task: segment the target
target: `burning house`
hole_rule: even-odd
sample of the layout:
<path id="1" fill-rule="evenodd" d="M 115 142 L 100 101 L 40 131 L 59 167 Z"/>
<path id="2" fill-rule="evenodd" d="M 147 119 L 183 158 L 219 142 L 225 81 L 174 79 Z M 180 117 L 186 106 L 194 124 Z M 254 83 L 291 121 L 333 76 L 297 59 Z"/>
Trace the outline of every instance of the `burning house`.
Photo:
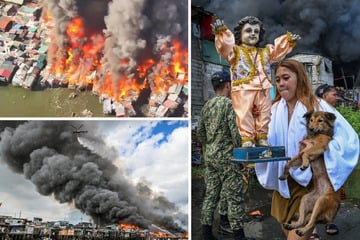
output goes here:
<path id="1" fill-rule="evenodd" d="M 38 3 L 31 3 L 27 2 L 14 8 L 17 12 L 14 18 L 3 17 L 0 22 L 0 29 L 5 33 L 1 35 L 8 43 L 4 50 L 5 54 L 17 58 L 24 57 L 35 61 L 40 56 L 46 55 L 46 59 L 41 66 L 36 66 L 36 72 L 29 77 L 27 86 L 34 84 L 36 88 L 59 87 L 65 87 L 78 90 L 88 90 L 99 96 L 99 100 L 104 104 L 104 115 L 161 117 L 174 116 L 186 116 L 188 112 L 188 94 L 187 90 L 188 76 L 187 19 L 187 0 L 177 1 L 173 0 L 169 1 L 122 2 L 107 0 L 101 2 L 93 0 L 88 1 L 82 0 L 58 1 L 51 0 Z M 171 96 L 165 103 L 150 104 L 151 95 L 160 95 Z M 174 85 L 181 85 L 182 91 L 174 96 L 170 89 Z M 22 45 L 11 47 L 16 41 L 21 41 Z M 18 75 L 25 77 L 24 72 Z M 126 15 L 119 14 L 126 11 Z M 128 20 L 134 18 L 134 22 Z"/>
<path id="2" fill-rule="evenodd" d="M 51 87 L 54 81 L 63 86 L 80 89 L 90 89 L 98 95 L 104 106 L 104 114 L 120 116 L 170 116 L 175 105 L 182 110 L 182 115 L 186 115 L 184 104 L 187 104 L 187 92 L 177 96 L 175 100 L 165 105 L 149 106 L 150 95 L 141 92 L 170 95 L 169 89 L 175 84 L 179 84 L 183 87 L 188 83 L 187 57 L 187 1 L 148 1 L 141 3 L 106 1 L 102 3 L 75 0 L 68 4 L 62 4 L 55 1 L 47 1 L 43 15 L 43 21 L 47 27 L 48 59 L 48 65 L 41 74 L 43 81 L 48 82 Z M 103 22 L 95 22 L 93 27 L 88 24 L 95 21 L 91 15 L 91 21 L 87 21 L 87 5 L 96 5 L 101 9 L 98 13 Z M 155 15 L 147 10 L 155 7 L 159 10 L 164 8 L 164 15 Z M 133 25 L 126 17 L 118 13 L 125 11 L 136 20 Z M 135 107 L 130 105 L 136 105 L 141 101 L 141 106 Z M 110 9 L 107 16 L 106 9 Z M 95 25 L 100 25 L 102 29 Z"/>

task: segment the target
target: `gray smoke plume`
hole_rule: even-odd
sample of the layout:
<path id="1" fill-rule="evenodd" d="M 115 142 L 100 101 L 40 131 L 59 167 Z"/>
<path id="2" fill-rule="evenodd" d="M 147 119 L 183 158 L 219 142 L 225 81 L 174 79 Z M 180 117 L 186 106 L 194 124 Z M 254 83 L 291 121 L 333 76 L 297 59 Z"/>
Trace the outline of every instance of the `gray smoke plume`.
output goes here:
<path id="1" fill-rule="evenodd" d="M 103 56 L 101 60 L 102 68 L 98 69 L 99 83 L 98 89 L 101 88 L 105 81 L 105 77 L 109 72 L 112 77 L 112 91 L 118 94 L 121 89 L 117 89 L 121 86 L 131 83 L 131 79 L 137 76 L 137 68 L 146 59 L 155 59 L 155 61 L 162 61 L 164 53 L 158 50 L 157 45 L 160 39 L 178 39 L 182 44 L 184 48 L 187 48 L 188 24 L 188 0 L 135 0 L 131 1 L 107 0 L 102 1 L 92 0 L 50 0 L 46 2 L 49 10 L 56 24 L 56 31 L 58 42 L 58 48 L 66 53 L 66 45 L 70 40 L 66 34 L 66 29 L 71 19 L 78 16 L 84 19 L 85 28 L 85 32 L 90 33 L 96 32 L 105 36 L 105 45 L 101 52 Z M 121 84 L 118 84 L 119 81 L 129 81 Z M 153 71 L 149 66 L 149 74 Z"/>
<path id="2" fill-rule="evenodd" d="M 67 41 L 68 39 L 64 36 L 66 36 L 66 30 L 70 20 L 78 15 L 77 11 L 76 2 L 75 0 L 48 0 L 46 1 L 47 7 L 47 9 L 51 12 L 51 16 L 55 19 L 56 19 L 56 23 L 55 27 L 58 43 L 59 46 L 63 46 Z"/>
<path id="3" fill-rule="evenodd" d="M 177 207 L 163 196 L 157 196 L 146 184 L 142 182 L 135 186 L 119 171 L 110 158 L 116 155 L 114 149 L 107 148 L 107 154 L 103 155 L 107 146 L 102 139 L 97 136 L 95 122 L 89 123 L 54 121 L 35 121 L 23 122 L 1 121 L 0 126 L 0 160 L 6 163 L 14 172 L 22 174 L 35 185 L 39 193 L 46 196 L 53 195 L 55 199 L 61 203 L 74 203 L 75 207 L 92 218 L 97 223 L 117 223 L 121 222 L 134 224 L 144 228 L 153 223 L 164 227 L 171 231 L 182 232 L 180 225 L 187 226 L 187 217 L 178 213 Z M 88 136 L 78 137 L 73 128 L 73 124 L 83 124 Z"/>
<path id="4" fill-rule="evenodd" d="M 105 42 L 104 57 L 102 61 L 105 66 L 104 71 L 110 71 L 113 77 L 114 87 L 119 86 L 115 82 L 125 77 L 130 79 L 135 76 L 137 67 L 141 64 L 144 59 L 153 59 L 160 62 L 163 58 L 158 50 L 157 46 L 159 39 L 176 38 L 179 40 L 187 47 L 187 21 L 187 0 L 136 0 L 134 1 L 114 1 L 109 4 L 109 13 L 105 18 L 106 27 L 105 34 L 107 37 Z M 115 88 L 115 93 L 119 90 Z M 149 69 L 150 72 L 154 70 Z"/>
<path id="5" fill-rule="evenodd" d="M 215 13 L 218 17 L 222 18 L 229 27 L 233 29 L 241 18 L 248 15 L 252 15 L 256 16 L 263 21 L 266 32 L 265 35 L 264 43 L 269 43 L 273 42 L 274 38 L 285 33 L 287 31 L 301 35 L 302 39 L 298 43 L 293 53 L 302 52 L 319 53 L 335 61 L 344 62 L 358 61 L 360 54 L 360 6 L 358 0 L 319 0 L 315 1 L 293 0 L 276 0 L 272 1 L 264 0 L 239 0 L 235 1 L 225 0 L 195 0 L 191 2 L 195 6 L 202 6 L 206 10 Z"/>
<path id="6" fill-rule="evenodd" d="M 49 10 L 55 22 L 56 35 L 58 40 L 58 45 L 61 47 L 67 43 L 70 39 L 67 39 L 66 30 L 71 20 L 76 17 L 80 17 L 84 19 L 85 30 L 89 33 L 96 32 L 101 32 L 104 27 L 104 17 L 107 13 L 108 3 L 112 0 L 100 0 L 102 1 L 94 0 L 45 0 L 45 9 Z"/>

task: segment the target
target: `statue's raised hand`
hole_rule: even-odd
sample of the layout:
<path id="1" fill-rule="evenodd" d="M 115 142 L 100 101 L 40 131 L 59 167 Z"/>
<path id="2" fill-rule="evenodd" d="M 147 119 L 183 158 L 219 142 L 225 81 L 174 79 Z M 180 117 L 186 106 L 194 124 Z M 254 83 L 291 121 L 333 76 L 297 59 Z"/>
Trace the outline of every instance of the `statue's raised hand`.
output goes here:
<path id="1" fill-rule="evenodd" d="M 223 20 L 219 19 L 216 19 L 212 25 L 211 23 L 212 31 L 216 34 L 220 33 L 226 30 L 227 29 L 226 25 L 225 25 Z"/>
<path id="2" fill-rule="evenodd" d="M 297 34 L 291 34 L 290 37 L 292 41 L 296 41 L 301 39 L 301 36 Z"/>

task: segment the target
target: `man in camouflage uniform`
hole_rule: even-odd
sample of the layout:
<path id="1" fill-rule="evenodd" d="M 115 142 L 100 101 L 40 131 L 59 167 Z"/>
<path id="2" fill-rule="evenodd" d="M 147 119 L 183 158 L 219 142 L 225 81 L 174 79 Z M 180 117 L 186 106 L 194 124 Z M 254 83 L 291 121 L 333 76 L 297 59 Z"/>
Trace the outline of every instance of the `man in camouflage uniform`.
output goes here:
<path id="1" fill-rule="evenodd" d="M 213 74 L 211 80 L 216 96 L 206 102 L 201 111 L 201 115 L 198 123 L 197 134 L 200 141 L 202 143 L 206 169 L 205 176 L 206 191 L 201 214 L 201 221 L 203 229 L 203 235 L 205 240 L 212 240 L 216 239 L 212 233 L 212 227 L 215 210 L 219 202 L 220 198 L 227 204 L 227 212 L 231 228 L 233 231 L 234 239 L 238 240 L 242 239 L 246 240 L 242 226 L 242 217 L 244 213 L 243 205 L 244 199 L 243 194 L 248 185 L 244 181 L 244 175 L 242 171 L 243 165 L 231 162 L 233 154 L 233 147 L 241 147 L 241 138 L 236 124 L 235 115 L 230 98 L 231 90 L 231 85 L 230 74 L 224 70 Z"/>

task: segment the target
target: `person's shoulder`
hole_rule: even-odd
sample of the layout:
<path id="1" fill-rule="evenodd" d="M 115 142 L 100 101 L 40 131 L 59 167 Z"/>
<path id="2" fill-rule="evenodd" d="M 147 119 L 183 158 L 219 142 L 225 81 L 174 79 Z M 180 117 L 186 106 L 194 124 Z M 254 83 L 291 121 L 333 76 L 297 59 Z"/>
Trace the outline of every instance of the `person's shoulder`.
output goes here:
<path id="1" fill-rule="evenodd" d="M 208 100 L 209 101 L 216 101 L 217 102 L 222 101 L 226 101 L 226 99 L 229 99 L 231 102 L 230 98 L 227 97 L 223 95 L 215 95 L 215 96 Z"/>
<path id="2" fill-rule="evenodd" d="M 225 96 L 219 96 L 218 101 L 225 105 L 225 104 L 227 105 L 231 104 L 229 105 L 232 105 L 232 102 L 230 98 Z"/>
<path id="3" fill-rule="evenodd" d="M 231 107 L 232 109 L 232 103 L 231 99 L 225 96 L 218 95 L 208 101 L 207 108 L 213 109 L 215 108 L 218 110 L 216 111 L 222 110 L 226 111 L 225 110 Z"/>

